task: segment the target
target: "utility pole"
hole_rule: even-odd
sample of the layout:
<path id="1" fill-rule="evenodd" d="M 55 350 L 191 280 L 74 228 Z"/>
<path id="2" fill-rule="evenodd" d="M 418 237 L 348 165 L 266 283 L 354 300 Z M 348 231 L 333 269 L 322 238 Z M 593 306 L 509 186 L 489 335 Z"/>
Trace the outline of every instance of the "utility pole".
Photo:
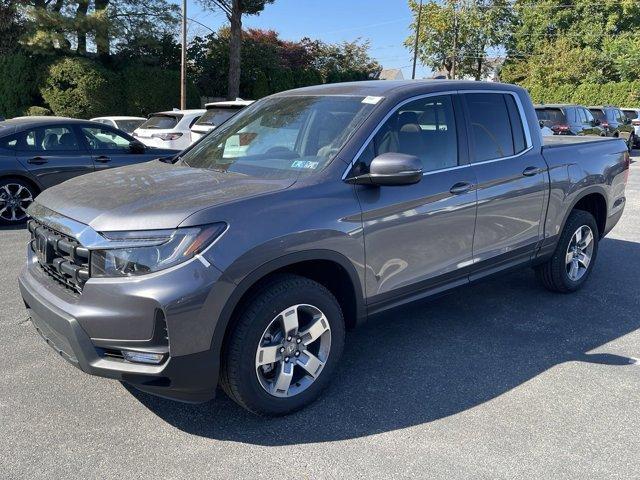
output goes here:
<path id="1" fill-rule="evenodd" d="M 454 19 L 454 31 L 453 44 L 452 61 L 452 65 L 451 76 L 455 81 L 456 75 L 457 50 L 458 30 L 457 5 L 457 1 L 454 5 L 454 13 L 453 11 Z"/>
<path id="2" fill-rule="evenodd" d="M 418 47 L 420 28 L 421 18 L 422 4 L 422 0 L 420 0 L 418 14 L 415 34 L 414 51 L 413 62 L 412 75 L 412 79 L 415 79 L 416 67 L 417 58 L 418 52 Z"/>
<path id="3" fill-rule="evenodd" d="M 186 107 L 186 88 L 187 84 L 186 77 L 186 71 L 187 63 L 186 65 L 187 42 L 187 0 L 182 0 L 182 28 L 181 35 L 182 39 L 181 62 L 181 75 L 180 98 L 180 108 L 184 110 Z"/>

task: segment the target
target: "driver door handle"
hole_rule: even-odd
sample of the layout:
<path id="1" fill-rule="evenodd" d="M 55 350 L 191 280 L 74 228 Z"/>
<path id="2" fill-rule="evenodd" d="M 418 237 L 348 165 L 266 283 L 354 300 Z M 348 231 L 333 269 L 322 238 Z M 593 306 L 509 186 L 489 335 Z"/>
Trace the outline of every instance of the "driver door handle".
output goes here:
<path id="1" fill-rule="evenodd" d="M 111 161 L 110 157 L 101 155 L 95 158 L 95 161 L 101 163 L 107 163 Z"/>
<path id="2" fill-rule="evenodd" d="M 450 188 L 450 193 L 454 194 L 455 195 L 466 193 L 473 188 L 473 184 L 469 182 L 459 182 L 455 184 Z"/>
<path id="3" fill-rule="evenodd" d="M 42 157 L 38 156 L 32 158 L 27 161 L 29 164 L 40 165 L 48 163 L 48 160 Z"/>

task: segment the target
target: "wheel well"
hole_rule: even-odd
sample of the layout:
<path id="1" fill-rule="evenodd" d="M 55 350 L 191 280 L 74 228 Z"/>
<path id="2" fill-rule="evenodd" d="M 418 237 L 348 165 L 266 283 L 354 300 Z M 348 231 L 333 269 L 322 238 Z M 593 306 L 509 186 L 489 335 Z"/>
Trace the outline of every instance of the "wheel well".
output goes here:
<path id="1" fill-rule="evenodd" d="M 605 199 L 600 193 L 592 193 L 580 199 L 573 209 L 579 209 L 591 213 L 595 218 L 600 236 L 602 236 L 606 227 L 606 220 L 607 208 Z"/>
<path id="2" fill-rule="evenodd" d="M 308 278 L 325 286 L 336 298 L 342 309 L 346 328 L 354 328 L 357 322 L 357 302 L 355 289 L 348 272 L 339 263 L 329 260 L 307 260 L 288 265 L 268 273 L 253 283 L 236 304 L 225 334 L 229 332 L 235 322 L 238 313 L 251 298 L 266 284 L 272 280 L 274 276 L 285 273 L 293 274 Z"/>
<path id="3" fill-rule="evenodd" d="M 3 175 L 5 176 L 0 176 L 0 182 L 1 182 L 8 179 L 16 179 L 24 182 L 29 184 L 34 190 L 33 194 L 37 194 L 41 192 L 41 189 L 32 180 L 27 177 L 20 175 Z"/>

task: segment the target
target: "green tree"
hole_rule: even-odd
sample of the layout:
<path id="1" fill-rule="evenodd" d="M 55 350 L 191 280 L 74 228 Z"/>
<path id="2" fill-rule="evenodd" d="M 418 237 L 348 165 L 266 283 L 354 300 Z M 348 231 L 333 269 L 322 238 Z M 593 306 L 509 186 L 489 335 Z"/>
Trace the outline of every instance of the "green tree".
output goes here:
<path id="1" fill-rule="evenodd" d="M 640 31 L 640 2 L 633 0 L 602 1 L 584 0 L 515 0 L 512 9 L 514 17 L 513 32 L 508 42 L 508 55 L 502 78 L 507 81 L 516 81 L 528 86 L 538 85 L 547 86 L 560 80 L 575 85 L 587 82 L 605 83 L 638 78 L 638 59 L 640 55 L 640 45 L 637 41 L 637 36 Z"/>
<path id="2" fill-rule="evenodd" d="M 479 81 L 491 66 L 490 53 L 493 49 L 503 46 L 509 37 L 509 30 L 513 20 L 509 0 L 446 0 L 442 1 L 428 0 L 422 7 L 420 30 L 418 34 L 418 57 L 421 63 L 435 70 L 445 70 L 448 78 L 472 77 Z M 419 3 L 415 0 L 409 0 L 409 5 L 414 17 L 411 28 L 412 32 L 416 31 Z M 405 45 L 413 51 L 415 43 L 415 33 L 405 40 Z"/>
<path id="3" fill-rule="evenodd" d="M 242 22 L 242 15 L 257 15 L 264 10 L 266 5 L 274 2 L 274 0 L 199 0 L 204 6 L 211 9 L 216 7 L 222 10 L 225 14 L 230 23 L 229 50 L 228 82 L 227 95 L 227 99 L 234 99 L 239 96 L 240 89 L 241 69 Z"/>

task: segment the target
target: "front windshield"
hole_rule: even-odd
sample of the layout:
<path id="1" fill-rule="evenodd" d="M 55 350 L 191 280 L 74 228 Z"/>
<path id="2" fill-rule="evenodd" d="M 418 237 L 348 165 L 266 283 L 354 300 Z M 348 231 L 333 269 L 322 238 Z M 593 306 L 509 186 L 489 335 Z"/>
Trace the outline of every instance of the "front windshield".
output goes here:
<path id="1" fill-rule="evenodd" d="M 193 167 L 240 173 L 260 177 L 285 177 L 318 171 L 331 161 L 350 136 L 362 123 L 376 104 L 360 96 L 347 96 L 329 95 L 325 96 L 279 96 L 264 99 L 241 111 L 187 152 L 181 159 L 184 164 Z"/>

